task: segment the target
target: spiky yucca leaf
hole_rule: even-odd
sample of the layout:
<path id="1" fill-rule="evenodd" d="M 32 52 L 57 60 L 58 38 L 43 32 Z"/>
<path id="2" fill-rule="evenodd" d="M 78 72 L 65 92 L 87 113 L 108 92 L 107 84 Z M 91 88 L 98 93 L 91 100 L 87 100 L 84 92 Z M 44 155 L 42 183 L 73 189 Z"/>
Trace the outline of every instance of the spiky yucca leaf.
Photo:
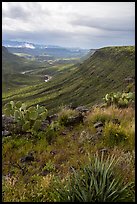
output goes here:
<path id="1" fill-rule="evenodd" d="M 93 160 L 91 160 L 89 165 L 83 168 L 82 168 L 80 172 L 76 172 L 73 168 L 73 175 L 66 183 L 66 187 L 60 188 L 59 188 L 58 192 L 60 201 L 77 202 L 114 202 L 127 201 L 131 201 L 131 195 L 129 192 L 129 186 L 130 184 L 125 185 L 122 179 L 121 180 L 114 174 L 114 170 L 113 169 L 116 164 L 118 161 L 112 154 L 111 158 L 109 155 L 105 161 L 103 153 L 101 157 L 101 159 L 98 154 L 96 154 Z"/>

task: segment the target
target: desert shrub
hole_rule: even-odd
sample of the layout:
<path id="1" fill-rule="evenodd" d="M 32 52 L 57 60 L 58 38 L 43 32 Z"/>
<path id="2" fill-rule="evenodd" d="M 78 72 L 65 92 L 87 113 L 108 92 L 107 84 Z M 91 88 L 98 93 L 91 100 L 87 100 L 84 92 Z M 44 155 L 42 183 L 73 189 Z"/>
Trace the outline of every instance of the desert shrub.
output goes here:
<path id="1" fill-rule="evenodd" d="M 131 190 L 134 185 L 135 184 L 131 183 L 124 184 L 124 182 L 120 177 L 120 176 L 115 174 L 114 171 L 114 167 L 118 161 L 115 158 L 113 154 L 110 158 L 110 156 L 108 156 L 105 161 L 103 154 L 102 154 L 101 158 L 97 155 L 95 155 L 94 159 L 90 161 L 90 164 L 82 168 L 81 171 L 77 172 L 73 169 L 73 175 L 68 178 L 65 182 L 61 183 L 60 184 L 56 189 L 58 200 L 58 201 L 63 202 L 61 201 L 68 202 L 112 202 L 133 201 L 133 192 L 131 192 Z"/>
<path id="2" fill-rule="evenodd" d="M 76 111 L 66 107 L 62 108 L 63 109 L 59 112 L 58 116 L 60 117 L 58 117 L 59 121 L 60 124 L 66 126 L 69 121 L 69 118 L 72 117 L 76 116 L 77 114 L 77 112 Z"/>
<path id="3" fill-rule="evenodd" d="M 122 125 L 115 124 L 111 122 L 107 123 L 105 123 L 105 126 L 103 130 L 104 140 L 106 144 L 107 142 L 107 145 L 112 146 L 119 145 L 117 144 L 124 143 L 128 140 L 128 136 L 125 130 L 126 129 L 121 126 Z"/>

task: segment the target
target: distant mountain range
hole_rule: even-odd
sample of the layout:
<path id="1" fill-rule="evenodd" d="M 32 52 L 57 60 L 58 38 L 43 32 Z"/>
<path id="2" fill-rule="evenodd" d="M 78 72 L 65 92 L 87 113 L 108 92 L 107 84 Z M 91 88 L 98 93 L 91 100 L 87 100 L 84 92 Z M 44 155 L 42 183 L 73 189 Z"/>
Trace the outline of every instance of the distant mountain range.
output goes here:
<path id="1" fill-rule="evenodd" d="M 59 48 L 60 46 L 49 45 L 37 44 L 32 43 L 28 42 L 13 41 L 11 40 L 3 40 L 2 42 L 3 46 L 7 47 L 22 48 L 36 49 L 37 48 L 41 49 L 50 48 Z"/>
<path id="2" fill-rule="evenodd" d="M 75 48 L 70 48 L 62 47 L 54 45 L 50 45 L 36 44 L 28 42 L 23 42 L 7 40 L 3 40 L 2 43 L 3 46 L 7 47 L 8 50 L 12 53 L 23 53 L 28 54 L 33 56 L 42 55 L 48 55 L 57 58 L 67 58 L 82 57 L 86 55 L 90 52 L 94 52 L 95 50 L 96 49 L 91 50 L 87 49 Z"/>

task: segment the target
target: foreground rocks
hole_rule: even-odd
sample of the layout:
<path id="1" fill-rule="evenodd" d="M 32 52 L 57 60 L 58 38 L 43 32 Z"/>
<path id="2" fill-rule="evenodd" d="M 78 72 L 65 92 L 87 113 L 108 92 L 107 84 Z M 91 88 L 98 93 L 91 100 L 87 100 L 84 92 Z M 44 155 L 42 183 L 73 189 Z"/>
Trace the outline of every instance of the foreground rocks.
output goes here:
<path id="1" fill-rule="evenodd" d="M 9 117 L 4 115 L 2 115 L 2 136 L 5 137 L 11 135 L 14 130 L 14 128 L 15 122 L 13 117 Z"/>

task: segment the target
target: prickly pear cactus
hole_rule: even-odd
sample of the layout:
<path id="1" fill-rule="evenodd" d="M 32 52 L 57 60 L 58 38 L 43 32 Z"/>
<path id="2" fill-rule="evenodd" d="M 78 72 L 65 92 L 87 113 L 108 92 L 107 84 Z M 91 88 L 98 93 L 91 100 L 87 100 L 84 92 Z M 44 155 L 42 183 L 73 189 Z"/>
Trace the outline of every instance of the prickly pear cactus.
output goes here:
<path id="1" fill-rule="evenodd" d="M 135 93 L 129 92 L 128 93 L 122 92 L 122 93 L 120 92 L 114 93 L 110 92 L 112 93 L 107 94 L 109 93 L 106 94 L 104 98 L 103 98 L 106 104 L 106 105 L 110 106 L 108 105 L 115 105 L 119 107 L 129 107 L 127 106 L 131 103 L 129 102 L 133 102 L 135 97 L 134 94 Z"/>
<path id="2" fill-rule="evenodd" d="M 47 109 L 44 107 L 38 105 L 35 107 L 31 107 L 27 109 L 27 107 L 25 103 L 22 103 L 19 101 L 15 103 L 16 102 L 12 101 L 11 102 L 5 105 L 4 107 L 4 111 L 5 115 L 9 116 L 13 116 L 15 121 L 19 125 L 20 125 L 22 131 L 25 132 L 31 132 L 31 133 L 36 135 L 40 128 L 43 120 L 46 119 L 47 115 Z"/>

